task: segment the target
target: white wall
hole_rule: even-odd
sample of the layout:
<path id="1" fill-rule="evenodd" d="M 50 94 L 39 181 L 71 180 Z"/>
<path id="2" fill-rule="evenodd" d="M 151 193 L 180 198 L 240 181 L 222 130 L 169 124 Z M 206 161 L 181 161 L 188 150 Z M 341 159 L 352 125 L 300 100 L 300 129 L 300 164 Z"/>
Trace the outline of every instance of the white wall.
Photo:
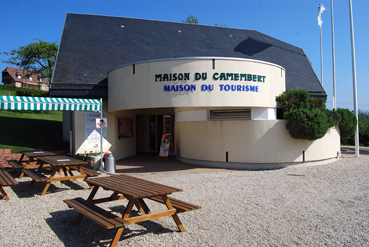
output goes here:
<path id="1" fill-rule="evenodd" d="M 109 86 L 109 111 L 129 109 L 172 107 L 265 107 L 275 108 L 276 104 L 275 97 L 285 91 L 285 72 L 283 68 L 277 65 L 259 61 L 253 60 L 230 58 L 214 58 L 214 66 L 212 58 L 175 59 L 140 63 L 133 65 L 125 66 L 115 69 L 108 74 Z M 213 79 L 216 72 L 219 79 L 221 73 L 247 74 L 264 77 L 259 81 L 230 80 Z M 155 75 L 171 75 L 189 73 L 189 80 L 183 80 L 159 81 Z M 164 87 L 183 87 L 190 85 L 196 87 L 196 90 L 184 91 L 165 91 Z M 242 89 L 241 91 L 221 91 L 222 85 L 230 85 Z M 206 73 L 207 77 L 206 80 L 196 80 L 195 73 Z M 242 91 L 247 86 L 253 86 L 258 88 L 258 92 Z M 201 91 L 203 85 L 212 85 L 214 90 Z"/>
<path id="2" fill-rule="evenodd" d="M 227 167 L 226 158 L 226 152 L 228 152 L 228 158 L 229 166 L 233 163 L 265 164 L 292 163 L 296 162 L 299 163 L 303 162 L 303 150 L 305 153 L 305 162 L 309 162 L 335 158 L 340 150 L 340 140 L 339 131 L 335 128 L 331 128 L 323 138 L 315 141 L 307 141 L 292 139 L 286 128 L 286 121 L 282 120 L 266 120 L 254 121 L 246 120 L 244 121 L 214 121 L 192 122 L 176 122 L 175 126 L 176 146 L 176 153 L 180 148 L 179 154 L 180 158 L 201 161 L 224 162 L 223 166 Z"/>

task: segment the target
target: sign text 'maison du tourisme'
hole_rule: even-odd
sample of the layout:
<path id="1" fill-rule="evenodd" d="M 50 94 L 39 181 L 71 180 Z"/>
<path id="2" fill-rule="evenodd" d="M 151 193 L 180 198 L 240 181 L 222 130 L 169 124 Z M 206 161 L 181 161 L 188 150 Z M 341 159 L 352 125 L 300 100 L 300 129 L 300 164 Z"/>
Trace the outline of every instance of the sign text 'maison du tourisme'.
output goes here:
<path id="1" fill-rule="evenodd" d="M 211 77 L 214 82 L 219 82 L 218 86 L 220 91 L 230 91 L 253 92 L 259 92 L 259 86 L 254 84 L 233 84 L 231 83 L 240 82 L 265 83 L 266 79 L 266 76 L 259 75 L 255 74 L 237 73 L 221 73 L 215 72 Z M 190 73 L 166 73 L 164 74 L 155 74 L 155 82 L 162 81 L 189 81 L 191 76 Z M 178 85 L 164 85 L 164 92 L 179 91 L 196 91 L 197 84 L 180 84 Z M 195 72 L 193 76 L 194 81 L 207 81 L 208 77 L 207 73 L 199 73 Z M 214 90 L 214 84 L 201 84 L 201 91 L 208 91 L 210 92 Z"/>

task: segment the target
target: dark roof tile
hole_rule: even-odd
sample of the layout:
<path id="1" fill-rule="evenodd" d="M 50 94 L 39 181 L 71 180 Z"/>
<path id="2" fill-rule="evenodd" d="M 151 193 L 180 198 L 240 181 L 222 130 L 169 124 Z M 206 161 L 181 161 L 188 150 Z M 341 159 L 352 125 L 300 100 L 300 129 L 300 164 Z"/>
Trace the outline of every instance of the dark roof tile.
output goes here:
<path id="1" fill-rule="evenodd" d="M 130 18 L 67 13 L 66 19 L 57 59 L 53 80 L 53 84 L 97 84 L 106 79 L 108 72 L 114 68 L 124 65 L 143 61 L 161 59 L 185 57 L 233 57 L 260 60 L 280 65 L 286 69 L 286 89 L 304 89 L 326 98 L 326 94 L 302 49 L 265 35 L 256 31 L 194 24 L 147 20 Z M 63 93 L 59 86 L 57 90 L 50 89 L 50 95 L 58 95 Z"/>

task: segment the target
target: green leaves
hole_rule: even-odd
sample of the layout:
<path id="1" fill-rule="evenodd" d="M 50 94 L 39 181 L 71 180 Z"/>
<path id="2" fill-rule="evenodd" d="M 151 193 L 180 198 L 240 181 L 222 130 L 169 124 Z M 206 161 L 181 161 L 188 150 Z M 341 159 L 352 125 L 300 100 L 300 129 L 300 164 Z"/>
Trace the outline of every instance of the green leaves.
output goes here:
<path id="1" fill-rule="evenodd" d="M 181 21 L 184 23 L 197 24 L 198 24 L 198 19 L 195 17 L 191 15 L 189 15 L 185 21 Z"/>
<path id="2" fill-rule="evenodd" d="M 328 118 L 324 111 L 322 111 L 318 108 L 310 110 L 306 109 L 296 109 L 291 112 L 285 113 L 284 115 L 287 122 L 286 128 L 288 129 L 290 134 L 292 138 L 298 139 L 309 140 L 314 140 L 322 138 L 326 133 L 328 129 Z"/>
<path id="3" fill-rule="evenodd" d="M 48 78 L 50 81 L 52 77 L 53 68 L 55 64 L 55 60 L 57 53 L 58 47 L 56 43 L 52 43 L 46 42 L 40 39 L 36 39 L 38 42 L 31 43 L 25 46 L 21 46 L 9 52 L 3 52 L 4 55 L 11 56 L 8 60 L 1 60 L 3 62 L 14 65 L 25 70 L 29 71 L 29 74 L 26 74 L 27 77 L 33 73 L 30 72 L 41 74 L 41 78 Z"/>
<path id="4" fill-rule="evenodd" d="M 349 110 L 347 109 L 342 109 L 340 108 L 336 111 L 339 112 L 341 114 L 342 118 L 342 119 L 339 124 L 341 138 L 347 139 L 348 138 L 354 134 L 356 132 L 357 120 L 356 116 Z"/>
<path id="5" fill-rule="evenodd" d="M 289 131 L 291 137 L 297 139 L 310 140 L 310 141 L 322 138 L 330 128 L 338 125 L 340 129 L 341 138 L 348 138 L 354 134 L 356 130 L 357 120 L 355 115 L 347 109 L 339 109 L 336 111 L 327 110 L 325 104 L 325 100 L 317 98 L 310 98 L 309 93 L 305 90 L 291 90 L 283 93 L 279 96 L 276 97 L 276 101 L 281 108 L 283 113 L 283 118 L 288 121 L 286 127 Z"/>

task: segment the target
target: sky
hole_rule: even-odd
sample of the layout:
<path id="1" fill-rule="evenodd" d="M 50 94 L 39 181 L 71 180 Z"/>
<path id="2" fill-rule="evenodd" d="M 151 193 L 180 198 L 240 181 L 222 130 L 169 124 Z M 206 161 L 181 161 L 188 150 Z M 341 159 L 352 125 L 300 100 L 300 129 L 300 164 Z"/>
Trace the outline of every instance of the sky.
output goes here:
<path id="1" fill-rule="evenodd" d="M 323 86 L 328 96 L 326 105 L 328 109 L 333 109 L 333 77 L 331 11 L 331 0 L 279 0 L 255 0 L 251 1 L 241 0 L 138 0 L 65 0 L 61 1 L 49 0 L 8 0 L 1 3 L 0 16 L 0 52 L 7 52 L 37 41 L 33 39 L 41 39 L 48 42 L 60 42 L 65 18 L 67 13 L 76 13 L 125 17 L 176 22 L 182 22 L 190 15 L 195 16 L 201 25 L 225 25 L 230 28 L 255 30 L 269 36 L 303 49 L 310 61 L 317 76 L 321 81 L 320 30 L 317 19 L 318 5 L 323 4 L 327 9 L 322 15 L 323 69 Z M 352 0 L 355 53 L 352 53 L 351 45 L 350 23 L 349 0 L 333 0 L 334 22 L 334 33 L 336 76 L 336 103 L 338 108 L 346 108 L 354 111 L 354 87 L 352 54 L 355 55 L 358 110 L 369 112 L 369 49 L 367 45 L 369 37 L 369 0 Z M 0 67 L 1 71 L 9 65 L 2 62 L 10 57 L 0 54 Z"/>

